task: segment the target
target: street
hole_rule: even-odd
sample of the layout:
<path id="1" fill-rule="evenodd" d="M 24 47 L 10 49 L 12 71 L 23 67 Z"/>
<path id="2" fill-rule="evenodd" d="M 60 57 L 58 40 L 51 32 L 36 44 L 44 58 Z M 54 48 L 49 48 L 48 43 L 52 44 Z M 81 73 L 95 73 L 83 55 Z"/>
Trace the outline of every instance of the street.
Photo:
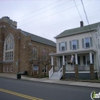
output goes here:
<path id="1" fill-rule="evenodd" d="M 50 84 L 38 82 L 33 82 L 29 81 L 19 80 L 4 78 L 0 78 L 0 100 L 91 100 L 90 95 L 91 92 L 95 90 L 97 94 L 99 91 L 100 93 L 100 89 L 98 88 L 81 87 L 77 86 L 62 85 Z"/>

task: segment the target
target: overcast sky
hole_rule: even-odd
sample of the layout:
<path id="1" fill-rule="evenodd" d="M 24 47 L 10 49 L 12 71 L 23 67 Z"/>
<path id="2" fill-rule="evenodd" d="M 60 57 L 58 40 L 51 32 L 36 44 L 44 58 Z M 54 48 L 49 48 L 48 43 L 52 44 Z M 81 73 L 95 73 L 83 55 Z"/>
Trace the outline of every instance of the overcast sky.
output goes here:
<path id="1" fill-rule="evenodd" d="M 4 16 L 8 16 L 11 19 L 15 21 L 17 21 L 17 27 L 23 30 L 39 36 L 55 41 L 54 37 L 59 34 L 65 30 L 77 27 L 81 26 L 80 25 L 80 21 L 82 20 L 84 21 L 84 25 L 86 25 L 88 24 L 84 13 L 82 5 L 81 0 L 0 0 L 0 18 Z M 89 24 L 95 23 L 100 21 L 100 0 L 83 0 L 84 5 L 87 15 L 89 22 Z M 76 3 L 76 7 L 75 5 Z M 78 14 L 80 13 L 80 15 Z M 78 12 L 79 10 L 79 13 Z"/>

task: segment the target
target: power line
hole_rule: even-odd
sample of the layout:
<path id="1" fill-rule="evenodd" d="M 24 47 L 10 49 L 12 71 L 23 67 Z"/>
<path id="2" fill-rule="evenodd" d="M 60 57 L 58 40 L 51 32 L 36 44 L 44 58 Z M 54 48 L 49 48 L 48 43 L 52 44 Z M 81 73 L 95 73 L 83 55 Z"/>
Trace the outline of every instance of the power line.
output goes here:
<path id="1" fill-rule="evenodd" d="M 15 19 L 15 20 L 18 19 L 19 19 L 26 16 L 38 11 L 45 8 L 54 4 L 62 0 L 58 0 L 58 1 L 52 3 L 46 6 L 36 10 L 23 16 Z"/>
<path id="2" fill-rule="evenodd" d="M 86 18 L 90 31 L 91 31 L 91 28 L 89 22 L 86 11 L 85 12 L 85 8 L 82 0 L 81 1 L 82 5 Z M 92 37 L 96 47 L 97 47 L 97 46 L 93 37 L 92 33 L 91 32 Z"/>
<path id="3" fill-rule="evenodd" d="M 63 5 L 72 1 L 72 0 L 65 2 L 55 7 L 54 7 L 42 12 L 30 17 L 22 20 L 18 22 L 20 22 L 30 18 L 37 16 L 48 11 L 52 9 Z"/>
<path id="4" fill-rule="evenodd" d="M 43 19 L 47 17 L 49 17 L 58 13 L 60 13 L 67 10 L 74 8 L 76 6 L 72 6 L 72 7 L 65 9 L 55 13 L 48 16 L 43 17 L 39 19 L 37 19 L 33 21 L 20 25 L 18 26 L 23 26 L 28 24 L 29 23 L 30 23 Z M 81 5 L 80 3 L 78 6 Z M 89 2 L 89 1 L 88 0 L 88 2 Z"/>
<path id="5" fill-rule="evenodd" d="M 82 20 L 83 20 L 81 15 L 76 4 L 75 0 L 73 0 L 77 10 L 81 19 Z"/>
<path id="6" fill-rule="evenodd" d="M 63 22 L 67 21 L 78 18 L 80 16 L 78 16 L 73 18 L 67 19 L 58 23 L 53 24 L 42 28 L 43 29 L 40 29 L 38 30 L 42 30 L 46 28 L 49 28 L 60 23 L 65 23 Z M 90 14 L 97 11 L 100 11 L 100 9 L 92 12 L 90 12 Z M 39 31 L 35 29 L 35 30 L 32 31 Z M 82 21 L 83 21 L 83 20 L 82 19 Z"/>

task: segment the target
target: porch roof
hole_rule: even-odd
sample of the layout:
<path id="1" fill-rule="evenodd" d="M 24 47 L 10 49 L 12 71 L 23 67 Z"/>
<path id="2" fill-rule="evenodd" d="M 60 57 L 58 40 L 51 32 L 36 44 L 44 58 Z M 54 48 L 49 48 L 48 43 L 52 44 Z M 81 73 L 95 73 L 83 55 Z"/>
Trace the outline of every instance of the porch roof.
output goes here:
<path id="1" fill-rule="evenodd" d="M 97 51 L 93 49 L 87 49 L 85 50 L 79 50 L 75 51 L 75 50 L 69 52 L 65 51 L 67 52 L 54 53 L 51 53 L 48 55 L 53 56 L 59 56 L 66 55 L 79 54 L 87 53 L 91 52 L 95 53 Z"/>

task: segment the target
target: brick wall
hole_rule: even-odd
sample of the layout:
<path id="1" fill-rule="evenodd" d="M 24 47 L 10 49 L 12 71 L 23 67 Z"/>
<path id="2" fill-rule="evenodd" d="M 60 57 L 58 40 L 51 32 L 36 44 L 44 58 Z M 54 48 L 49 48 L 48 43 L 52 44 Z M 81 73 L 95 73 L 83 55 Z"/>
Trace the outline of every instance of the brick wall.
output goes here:
<path id="1" fill-rule="evenodd" d="M 7 27 L 1 27 L 0 30 L 0 61 L 3 61 L 3 56 L 4 42 L 5 38 L 10 34 L 12 34 L 14 38 L 14 61 L 12 62 L 6 63 L 8 62 L 4 63 L 0 63 L 0 72 L 3 72 L 3 71 L 3 67 L 5 71 L 4 72 L 7 73 L 12 73 L 16 74 L 16 73 L 24 71 L 28 71 L 28 74 L 31 74 L 32 72 L 32 62 L 30 60 L 32 56 L 32 48 L 35 46 L 37 48 L 38 52 L 38 56 L 39 58 L 42 54 L 42 50 L 45 49 L 47 51 L 48 57 L 50 57 L 49 54 L 50 53 L 53 51 L 54 52 L 56 52 L 56 48 L 51 46 L 40 43 L 33 41 L 31 41 L 31 37 L 27 36 L 23 34 L 22 34 L 20 29 L 16 29 L 10 26 L 9 24 L 1 22 L 0 25 L 0 26 L 4 25 L 3 26 L 5 25 Z M 44 74 L 42 73 L 42 69 L 43 65 L 41 64 L 39 64 L 39 73 L 40 75 Z M 48 71 L 51 67 L 49 64 Z M 36 63 L 38 62 L 37 60 Z"/>

